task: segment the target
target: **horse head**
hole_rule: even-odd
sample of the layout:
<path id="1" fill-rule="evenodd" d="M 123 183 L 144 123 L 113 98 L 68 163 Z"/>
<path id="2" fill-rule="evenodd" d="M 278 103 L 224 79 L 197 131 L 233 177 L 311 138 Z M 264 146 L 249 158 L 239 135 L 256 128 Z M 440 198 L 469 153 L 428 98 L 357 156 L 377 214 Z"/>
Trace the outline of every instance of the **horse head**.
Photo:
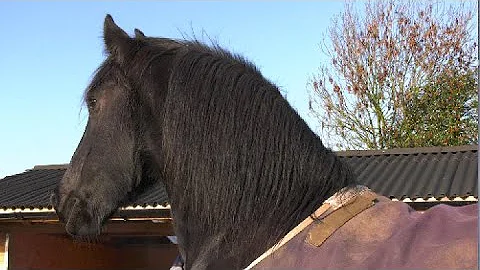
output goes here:
<path id="1" fill-rule="evenodd" d="M 140 30 L 136 29 L 134 38 L 129 37 L 123 30 L 116 25 L 111 17 L 107 15 L 104 25 L 104 40 L 107 57 L 96 73 L 92 81 L 85 91 L 84 98 L 89 111 L 88 121 L 82 138 L 72 158 L 69 166 L 52 197 L 52 202 L 59 217 L 66 225 L 66 231 L 73 236 L 86 236 L 99 234 L 103 224 L 123 202 L 127 201 L 139 187 L 159 178 L 157 167 L 150 164 L 160 164 L 154 161 L 149 148 L 147 136 L 154 136 L 146 131 L 147 119 L 155 122 L 147 125 L 158 125 L 149 106 L 142 106 L 145 100 L 150 100 L 152 94 L 144 92 L 141 96 L 139 89 L 151 82 L 145 81 L 141 84 L 133 84 L 129 77 L 134 72 L 148 72 L 144 69 L 138 71 L 133 64 L 135 59 L 148 56 L 150 52 L 143 50 L 147 39 Z M 179 45 L 175 42 L 163 38 L 164 47 L 170 49 Z M 159 76 L 160 82 L 167 80 L 169 75 L 167 71 L 161 71 Z M 157 64 L 148 68 L 158 68 Z"/>

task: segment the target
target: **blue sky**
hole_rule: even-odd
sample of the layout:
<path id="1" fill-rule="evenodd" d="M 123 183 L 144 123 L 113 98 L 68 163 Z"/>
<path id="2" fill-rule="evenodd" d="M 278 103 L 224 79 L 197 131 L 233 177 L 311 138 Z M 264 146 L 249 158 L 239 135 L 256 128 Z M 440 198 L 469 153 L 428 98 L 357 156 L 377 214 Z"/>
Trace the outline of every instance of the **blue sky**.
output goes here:
<path id="1" fill-rule="evenodd" d="M 339 1 L 327 2 L 222 2 L 216 1 L 204 2 L 196 1 L 170 2 L 166 1 L 124 2 L 107 1 L 103 2 L 1 2 L 0 3 L 0 108 L 0 178 L 22 172 L 36 165 L 68 163 L 82 135 L 87 119 L 86 110 L 82 110 L 82 94 L 92 75 L 103 59 L 102 27 L 105 14 L 110 13 L 118 25 L 131 34 L 134 28 L 140 28 L 146 35 L 181 38 L 184 34 L 206 40 L 210 37 L 227 49 L 243 55 L 257 65 L 266 78 L 278 85 L 286 94 L 287 99 L 313 129 L 316 123 L 308 116 L 308 100 L 307 83 L 324 59 L 321 55 L 319 46 L 333 16 L 342 11 L 343 3 Z"/>

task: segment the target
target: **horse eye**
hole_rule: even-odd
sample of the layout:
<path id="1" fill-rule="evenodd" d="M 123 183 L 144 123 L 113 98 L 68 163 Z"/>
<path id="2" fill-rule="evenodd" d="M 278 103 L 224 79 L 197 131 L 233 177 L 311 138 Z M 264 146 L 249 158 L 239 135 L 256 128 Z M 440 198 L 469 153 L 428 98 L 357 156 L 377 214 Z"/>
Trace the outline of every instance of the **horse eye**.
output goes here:
<path id="1" fill-rule="evenodd" d="M 97 101 L 97 99 L 93 98 L 89 98 L 87 102 L 87 105 L 90 110 L 95 108 Z"/>

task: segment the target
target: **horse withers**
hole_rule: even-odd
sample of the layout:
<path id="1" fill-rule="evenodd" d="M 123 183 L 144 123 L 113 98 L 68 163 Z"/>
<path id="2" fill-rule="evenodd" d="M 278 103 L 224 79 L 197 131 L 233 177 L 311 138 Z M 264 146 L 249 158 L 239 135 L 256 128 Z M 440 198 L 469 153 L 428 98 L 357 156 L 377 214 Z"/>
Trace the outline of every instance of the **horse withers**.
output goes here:
<path id="1" fill-rule="evenodd" d="M 450 261 L 452 267 L 466 268 L 477 266 L 476 231 L 476 206 L 465 208 L 442 207 L 424 214 L 414 213 L 406 204 L 392 202 L 358 185 L 351 171 L 318 137 L 289 105 L 276 86 L 264 78 L 255 66 L 240 56 L 229 53 L 215 45 L 210 47 L 195 40 L 191 41 L 147 37 L 136 28 L 134 38 L 127 35 L 107 14 L 103 35 L 107 56 L 84 93 L 89 113 L 86 129 L 67 170 L 53 196 L 53 204 L 68 233 L 76 238 L 87 238 L 98 234 L 109 217 L 136 192 L 155 181 L 162 181 L 167 191 L 179 248 L 185 269 L 239 269 L 247 267 L 340 268 L 434 267 Z M 456 224 L 442 234 L 427 234 L 432 226 L 442 226 L 447 224 Z M 273 245 L 279 248 L 257 264 L 250 264 Z M 389 251 L 389 246 L 387 239 L 399 239 L 401 248 Z M 421 248 L 424 260 L 410 261 L 411 255 Z M 287 238 L 291 239 L 280 247 L 279 242 Z M 446 254 L 442 259 L 434 254 Z M 296 232 L 299 225 L 306 225 Z"/>

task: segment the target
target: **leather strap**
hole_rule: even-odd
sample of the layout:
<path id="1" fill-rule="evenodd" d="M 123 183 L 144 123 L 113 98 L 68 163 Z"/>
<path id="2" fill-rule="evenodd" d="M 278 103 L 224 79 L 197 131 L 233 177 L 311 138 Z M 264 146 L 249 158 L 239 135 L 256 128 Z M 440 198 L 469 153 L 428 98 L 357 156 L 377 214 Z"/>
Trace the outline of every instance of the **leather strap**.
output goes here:
<path id="1" fill-rule="evenodd" d="M 378 196 L 372 192 L 368 191 L 354 198 L 345 205 L 336 210 L 329 214 L 325 217 L 317 220 L 315 225 L 309 232 L 307 237 L 305 241 L 310 244 L 319 247 L 327 239 L 338 229 L 351 219 L 363 211 L 369 208 L 374 205 Z"/>

